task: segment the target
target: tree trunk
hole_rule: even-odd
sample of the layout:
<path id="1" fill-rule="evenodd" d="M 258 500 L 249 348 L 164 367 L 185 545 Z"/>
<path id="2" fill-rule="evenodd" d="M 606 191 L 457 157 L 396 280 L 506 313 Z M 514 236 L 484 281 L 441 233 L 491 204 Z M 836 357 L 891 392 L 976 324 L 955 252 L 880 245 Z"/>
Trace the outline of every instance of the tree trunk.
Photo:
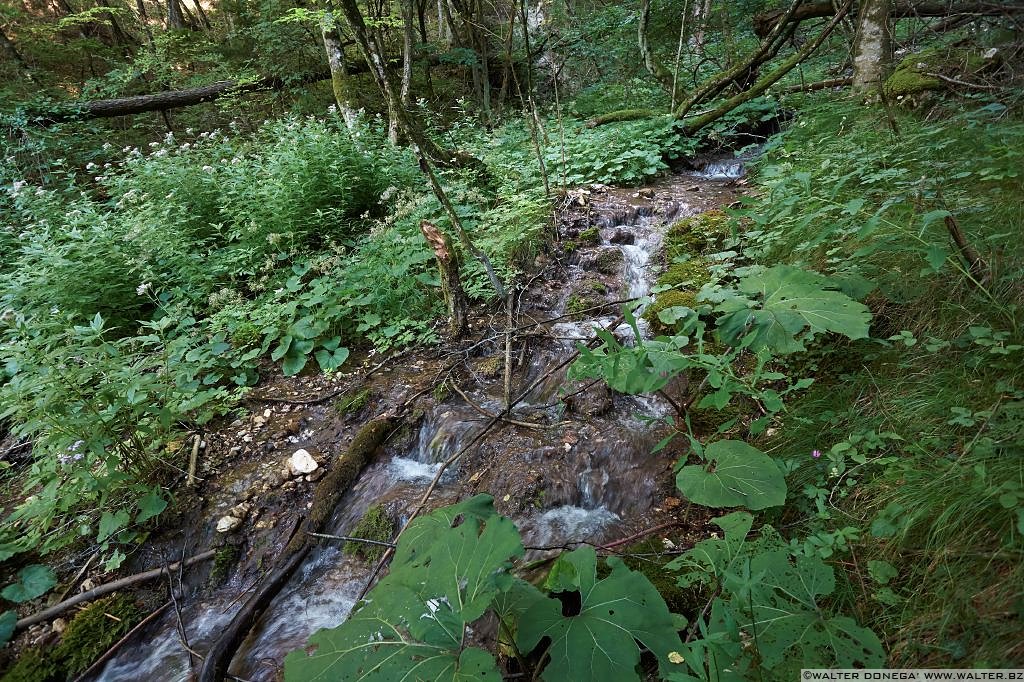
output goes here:
<path id="1" fill-rule="evenodd" d="M 428 220 L 422 220 L 420 226 L 421 231 L 434 253 L 439 268 L 441 288 L 448 312 L 449 332 L 453 339 L 461 338 L 468 330 L 468 302 L 461 281 L 458 255 L 452 247 L 450 239 L 438 228 Z"/>
<path id="2" fill-rule="evenodd" d="M 168 9 L 167 18 L 167 25 L 168 29 L 175 29 L 179 30 L 185 28 L 184 21 L 180 5 L 180 0 L 167 0 Z"/>
<path id="3" fill-rule="evenodd" d="M 348 89 L 348 80 L 349 76 L 341 38 L 330 4 L 328 3 L 322 27 L 322 36 L 329 67 L 332 85 L 332 89 L 338 109 L 349 130 L 353 130 L 356 120 L 356 115 L 352 106 Z"/>
<path id="4" fill-rule="evenodd" d="M 14 63 L 17 73 L 26 69 L 26 63 L 14 44 L 9 38 L 4 31 L 0 27 L 0 45 Z"/>
<path id="5" fill-rule="evenodd" d="M 853 90 L 863 94 L 877 89 L 883 80 L 891 60 L 891 41 L 889 27 L 889 17 L 892 7 L 892 0 L 861 0 L 857 30 L 853 50 Z"/>
<path id="6" fill-rule="evenodd" d="M 458 215 L 440 184 L 431 166 L 434 159 L 450 164 L 473 165 L 479 167 L 483 165 L 479 160 L 459 152 L 450 152 L 441 148 L 425 135 L 417 120 L 401 104 L 400 97 L 389 77 L 380 49 L 367 29 L 355 0 L 340 0 L 339 4 L 352 32 L 354 38 L 378 86 L 388 102 L 390 111 L 397 117 L 401 130 L 409 140 L 422 170 L 427 176 L 432 188 L 458 235 L 463 246 L 481 262 L 498 296 L 503 299 L 505 295 L 504 288 L 487 256 L 473 244 Z"/>
<path id="7" fill-rule="evenodd" d="M 650 8 L 651 0 L 642 0 L 638 26 L 638 44 L 646 69 L 665 90 L 671 94 L 673 101 L 675 101 L 677 94 L 675 90 L 676 85 L 672 73 L 664 67 L 653 51 L 649 43 L 648 32 L 650 20 Z"/>

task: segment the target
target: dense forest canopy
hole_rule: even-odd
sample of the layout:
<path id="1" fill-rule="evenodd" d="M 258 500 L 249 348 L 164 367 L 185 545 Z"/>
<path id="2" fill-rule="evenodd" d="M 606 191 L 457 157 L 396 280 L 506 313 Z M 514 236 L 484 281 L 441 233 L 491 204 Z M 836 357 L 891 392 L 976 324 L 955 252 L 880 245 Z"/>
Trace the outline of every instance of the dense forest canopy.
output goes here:
<path id="1" fill-rule="evenodd" d="M 805 668 L 1022 668 L 1024 651 L 1024 2 L 990 0 L 10 0 L 0 14 L 0 681 L 123 680 L 788 680 Z"/>

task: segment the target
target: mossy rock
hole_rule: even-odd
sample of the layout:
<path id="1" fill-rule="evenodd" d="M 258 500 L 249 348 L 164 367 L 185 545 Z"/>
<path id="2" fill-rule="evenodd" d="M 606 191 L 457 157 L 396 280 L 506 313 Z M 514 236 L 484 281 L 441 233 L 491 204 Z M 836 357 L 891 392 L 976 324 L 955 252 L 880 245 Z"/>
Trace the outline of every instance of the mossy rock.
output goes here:
<path id="1" fill-rule="evenodd" d="M 91 603 L 76 615 L 64 630 L 60 644 L 50 649 L 31 648 L 24 651 L 14 666 L 1 678 L 0 682 L 55 682 L 74 678 L 85 670 L 141 620 L 142 615 L 131 599 L 124 595 L 116 594 Z"/>
<path id="2" fill-rule="evenodd" d="M 622 251 L 616 248 L 609 248 L 601 251 L 594 260 L 592 266 L 597 271 L 606 275 L 617 275 L 621 273 L 624 261 L 624 256 Z"/>
<path id="3" fill-rule="evenodd" d="M 339 397 L 335 403 L 335 410 L 342 415 L 353 414 L 357 413 L 361 410 L 368 404 L 370 397 L 370 393 L 369 389 L 364 389 L 357 391 L 351 391 L 346 393 Z"/>
<path id="4" fill-rule="evenodd" d="M 685 287 L 689 289 L 698 290 L 711 280 L 711 275 L 708 268 L 709 262 L 701 257 L 692 257 L 687 260 L 670 264 L 666 271 L 659 278 L 657 284 L 675 287 Z"/>
<path id="5" fill-rule="evenodd" d="M 670 262 L 676 258 L 687 255 L 701 254 L 717 248 L 718 245 L 732 234 L 729 217 L 723 211 L 715 209 L 697 215 L 684 218 L 673 224 L 666 233 L 664 250 L 666 258 Z"/>
<path id="6" fill-rule="evenodd" d="M 674 325 L 667 325 L 658 318 L 659 313 L 669 308 L 680 306 L 695 309 L 697 305 L 695 291 L 670 290 L 658 294 L 653 302 L 645 309 L 642 317 L 648 322 L 652 331 L 656 334 L 669 334 L 676 330 Z"/>
<path id="7" fill-rule="evenodd" d="M 375 505 L 370 507 L 353 530 L 350 536 L 381 542 L 391 542 L 396 529 L 394 520 L 381 505 Z M 354 542 L 347 542 L 344 547 L 344 553 L 352 555 L 359 555 L 371 562 L 377 561 L 383 556 L 386 546 Z"/>
<path id="8" fill-rule="evenodd" d="M 886 97 L 894 99 L 903 98 L 929 91 L 943 90 L 944 84 L 941 79 L 929 74 L 941 74 L 953 77 L 973 76 L 985 70 L 990 64 L 979 52 L 971 50 L 954 50 L 930 48 L 907 56 L 899 63 L 893 72 L 886 80 L 883 87 Z"/>
<path id="9" fill-rule="evenodd" d="M 579 233 L 578 238 L 581 242 L 588 244 L 597 245 L 601 242 L 600 230 L 596 227 L 591 227 Z"/>
<path id="10" fill-rule="evenodd" d="M 578 250 L 579 246 L 577 242 L 572 240 L 567 240 L 562 243 L 562 247 L 565 253 L 572 253 Z"/>

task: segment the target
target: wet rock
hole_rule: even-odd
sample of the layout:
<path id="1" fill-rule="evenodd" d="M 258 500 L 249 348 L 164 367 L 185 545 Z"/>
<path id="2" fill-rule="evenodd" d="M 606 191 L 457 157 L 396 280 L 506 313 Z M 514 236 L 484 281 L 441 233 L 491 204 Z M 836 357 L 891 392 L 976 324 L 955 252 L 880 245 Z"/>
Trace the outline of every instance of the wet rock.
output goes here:
<path id="1" fill-rule="evenodd" d="M 643 188 L 638 191 L 638 196 L 644 198 L 649 199 L 653 199 L 655 195 L 654 189 L 650 188 Z"/>
<path id="2" fill-rule="evenodd" d="M 326 470 L 319 468 L 304 477 L 307 482 L 315 482 L 321 478 L 324 474 Z"/>
<path id="3" fill-rule="evenodd" d="M 252 509 L 252 505 L 247 502 L 244 502 L 237 504 L 228 510 L 228 515 L 239 518 L 244 520 L 248 516 Z"/>
<path id="4" fill-rule="evenodd" d="M 298 476 L 312 473 L 320 466 L 306 449 L 297 449 L 289 458 L 287 464 L 291 476 Z"/>
<path id="5" fill-rule="evenodd" d="M 67 626 L 67 622 L 62 618 L 57 618 L 52 622 L 51 627 L 52 631 L 57 633 L 61 633 L 65 630 Z"/>
<path id="6" fill-rule="evenodd" d="M 619 228 L 609 237 L 609 242 L 613 244 L 630 245 L 635 244 L 635 236 L 632 232 Z"/>
<path id="7" fill-rule="evenodd" d="M 234 531 L 242 525 L 244 519 L 229 515 L 225 515 L 218 519 L 216 526 L 216 531 L 219 533 L 226 533 Z"/>
<path id="8" fill-rule="evenodd" d="M 699 185 L 694 185 L 687 188 L 686 191 L 693 192 L 697 192 L 701 191 L 701 186 Z"/>

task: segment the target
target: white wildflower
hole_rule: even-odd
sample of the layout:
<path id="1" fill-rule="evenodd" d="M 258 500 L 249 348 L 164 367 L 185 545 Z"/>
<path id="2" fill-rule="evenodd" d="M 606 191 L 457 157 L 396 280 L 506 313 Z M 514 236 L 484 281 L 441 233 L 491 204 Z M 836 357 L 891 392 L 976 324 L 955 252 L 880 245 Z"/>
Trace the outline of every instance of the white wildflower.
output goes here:
<path id="1" fill-rule="evenodd" d="M 139 296 L 143 295 L 151 288 L 151 284 L 147 282 L 144 282 L 136 287 L 136 292 Z"/>

